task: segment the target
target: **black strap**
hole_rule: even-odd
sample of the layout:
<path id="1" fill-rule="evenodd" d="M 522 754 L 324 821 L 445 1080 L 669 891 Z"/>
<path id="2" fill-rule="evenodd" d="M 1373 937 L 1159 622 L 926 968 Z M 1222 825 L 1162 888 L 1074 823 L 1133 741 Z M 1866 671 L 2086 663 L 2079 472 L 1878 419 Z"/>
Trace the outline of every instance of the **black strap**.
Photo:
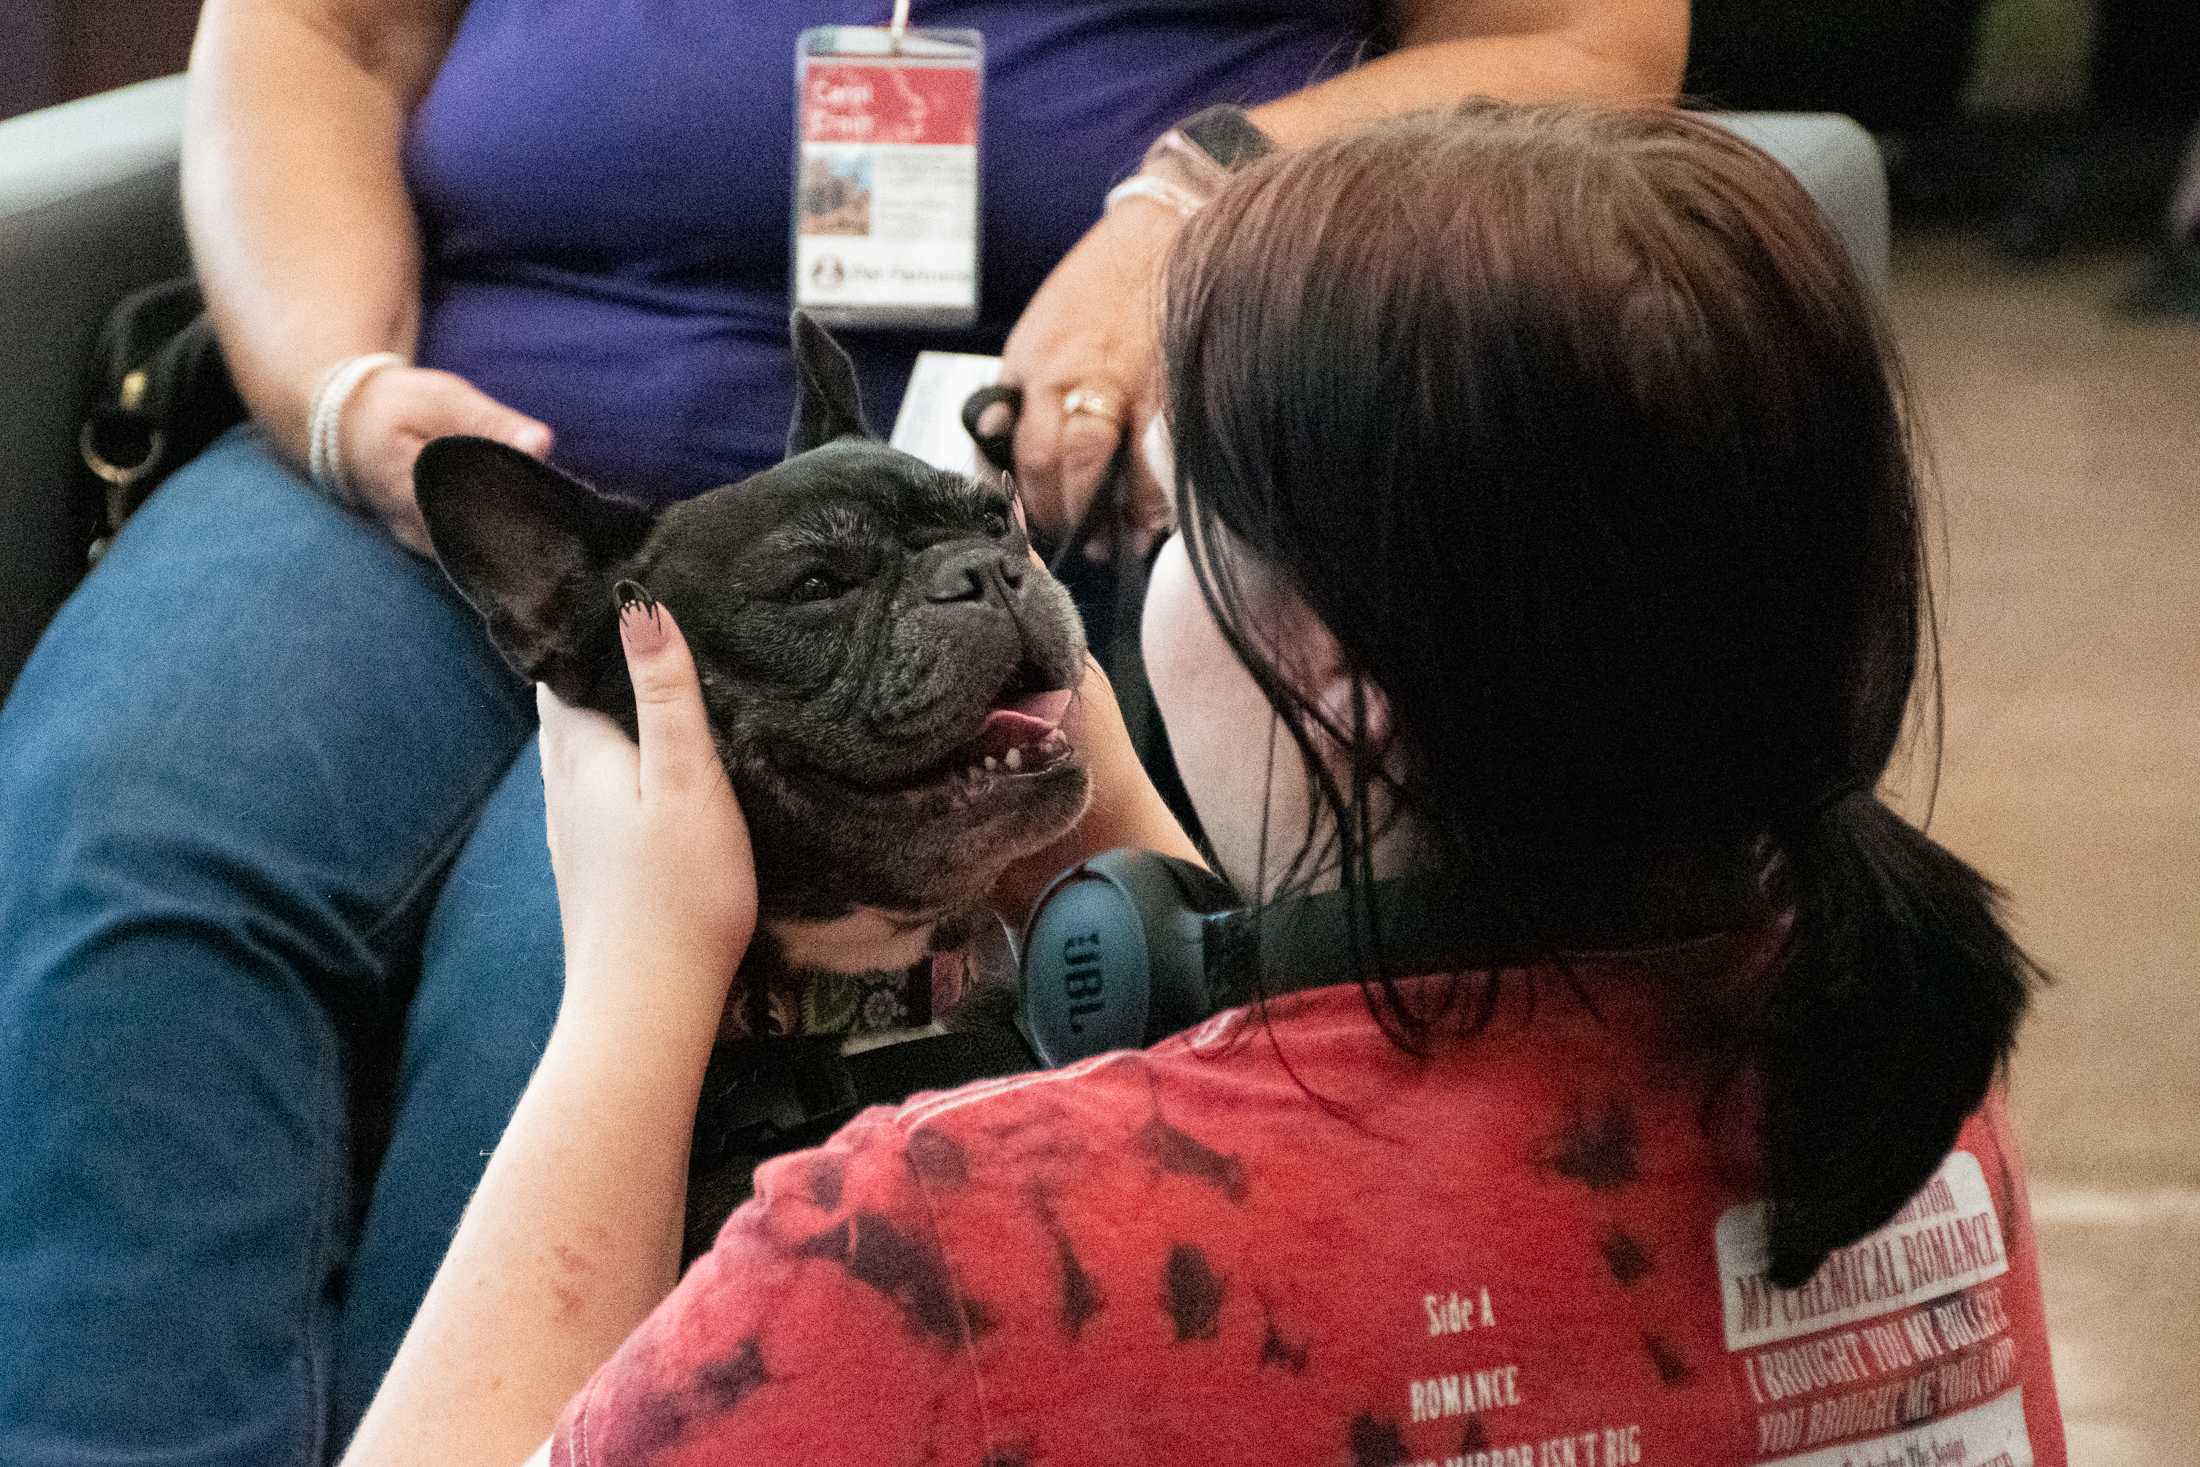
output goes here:
<path id="1" fill-rule="evenodd" d="M 1243 109 L 1226 104 L 1209 107 L 1177 123 L 1176 128 L 1225 170 L 1234 172 L 1275 150 L 1274 140 L 1249 118 Z"/>
<path id="2" fill-rule="evenodd" d="M 1159 717 L 1144 664 L 1141 637 L 1142 612 L 1150 577 L 1151 555 L 1134 552 L 1128 542 L 1125 515 L 1129 493 L 1127 436 L 1116 454 L 1090 514 L 1071 545 L 1078 544 L 1097 526 L 1095 522 L 1104 515 L 1109 559 L 1114 571 L 1114 610 L 1110 626 L 1111 642 L 1102 659 L 1134 748 L 1142 763 L 1151 769 L 1162 737 Z"/>
<path id="3" fill-rule="evenodd" d="M 982 455 L 994 468 L 1005 473 L 1013 471 L 1013 432 L 1022 409 L 1023 393 L 1019 387 L 996 384 L 976 389 L 965 402 L 961 411 L 962 423 Z M 1009 410 L 1007 431 L 997 434 L 981 434 L 978 426 L 983 413 L 996 404 L 1006 404 Z"/>
<path id="4" fill-rule="evenodd" d="M 1004 1024 L 875 1047 L 844 1058 L 861 1105 L 898 1103 L 919 1092 L 1026 1072 L 1035 1068 L 1036 1061 L 1018 1031 Z"/>
<path id="5" fill-rule="evenodd" d="M 714 1055 L 698 1111 L 690 1161 L 690 1172 L 712 1171 L 744 1158 L 752 1165 L 777 1154 L 820 1144 L 867 1106 L 898 1104 L 916 1093 L 1033 1070 L 1037 1060 L 1013 1026 L 990 1026 L 878 1046 L 850 1055 L 840 1054 L 841 1037 L 753 1041 Z"/>
<path id="6" fill-rule="evenodd" d="M 724 1047 L 713 1059 L 698 1109 L 689 1162 L 689 1185 L 682 1254 L 683 1264 L 706 1252 L 729 1215 L 752 1195 L 755 1168 L 777 1155 L 822 1144 L 866 1106 L 896 1104 L 921 1091 L 952 1088 L 972 1081 L 1030 1071 L 1037 1063 L 1019 1033 L 1005 1023 L 885 1046 L 842 1057 L 839 1038 L 754 1040 Z"/>
<path id="7" fill-rule="evenodd" d="M 1388 878 L 1359 893 L 1341 888 L 1256 909 L 1230 910 L 1202 918 L 1202 948 L 1210 1002 L 1216 1010 L 1303 989 L 1327 986 L 1367 971 L 1369 960 L 1379 958 L 1381 976 L 1396 978 L 1443 972 L 1474 972 L 1532 964 L 1548 953 L 1549 942 L 1494 939 L 1456 880 L 1432 873 Z M 1563 916 L 1542 911 L 1551 931 L 1566 933 L 1565 951 L 1576 954 L 1641 951 L 1699 941 L 1762 926 L 1774 917 L 1760 891 L 1669 894 L 1653 905 L 1602 904 L 1593 896 Z"/>

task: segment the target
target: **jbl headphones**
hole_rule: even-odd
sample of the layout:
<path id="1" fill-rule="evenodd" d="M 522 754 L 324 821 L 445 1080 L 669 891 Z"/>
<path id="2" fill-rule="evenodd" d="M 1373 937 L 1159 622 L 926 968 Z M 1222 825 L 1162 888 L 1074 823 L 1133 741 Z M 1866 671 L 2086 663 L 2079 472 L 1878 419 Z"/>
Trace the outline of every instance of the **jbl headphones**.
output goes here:
<path id="1" fill-rule="evenodd" d="M 710 1138 L 699 1132 L 693 1155 L 717 1163 L 731 1156 L 761 1158 L 822 1141 L 864 1105 L 897 1104 L 915 1092 L 1055 1066 L 1114 1050 L 1146 1047 L 1261 994 L 1267 997 L 1343 982 L 1375 968 L 1386 976 L 1480 971 L 1517 964 L 1532 954 L 1498 947 L 1476 931 L 1454 885 L 1433 874 L 1391 878 L 1355 895 L 1342 889 L 1247 909 L 1229 884 L 1195 864 L 1128 847 L 1094 856 L 1056 877 L 1042 895 L 1022 935 L 1021 979 L 1014 1024 L 986 1026 L 841 1054 L 837 1037 L 784 1041 L 772 1045 L 773 1061 L 743 1079 L 740 1103 L 714 1119 Z M 1572 926 L 1583 952 L 1692 940 L 1731 927 L 1737 912 L 1676 907 L 1662 934 L 1593 919 Z"/>
<path id="2" fill-rule="evenodd" d="M 1474 943 L 1464 913 L 1445 888 L 1425 879 L 1399 878 L 1376 884 L 1355 923 L 1351 895 L 1343 890 L 1280 902 L 1254 914 L 1226 882 L 1196 865 L 1140 849 L 1117 849 L 1089 859 L 1058 876 L 1043 894 L 1023 934 L 1018 1025 L 1040 1063 L 1051 1068 L 1114 1049 L 1145 1047 L 1251 998 L 1257 988 L 1268 996 L 1346 981 L 1377 955 L 1385 972 L 1402 975 L 1490 966 L 1494 954 Z"/>
<path id="3" fill-rule="evenodd" d="M 1344 981 L 1362 970 L 1367 936 L 1374 931 L 1384 971 L 1398 975 L 1480 967 L 1488 958 L 1468 950 L 1459 910 L 1425 881 L 1407 878 L 1376 884 L 1362 908 L 1371 921 L 1355 925 L 1346 892 L 1332 892 L 1247 910 L 1233 887 L 1196 864 L 1128 847 L 1096 855 L 1056 877 L 1042 895 L 1023 933 L 1021 989 L 1012 1025 L 996 1021 L 842 1054 L 838 1035 L 774 1041 L 724 1085 L 698 1123 L 690 1154 L 691 1170 L 714 1170 L 821 1143 L 864 1106 L 901 1103 L 913 1094 L 1065 1064 L 1113 1050 L 1145 1047 L 1251 999 Z"/>

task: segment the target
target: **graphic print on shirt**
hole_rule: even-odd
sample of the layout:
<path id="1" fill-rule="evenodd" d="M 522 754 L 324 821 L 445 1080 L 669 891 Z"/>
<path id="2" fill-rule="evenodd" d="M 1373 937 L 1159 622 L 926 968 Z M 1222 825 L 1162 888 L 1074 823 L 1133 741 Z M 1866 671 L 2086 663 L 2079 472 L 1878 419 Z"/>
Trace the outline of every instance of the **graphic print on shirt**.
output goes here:
<path id="1" fill-rule="evenodd" d="M 1737 1378 L 1757 1408 L 1758 1451 L 1766 1467 L 2031 1467 L 2033 1453 L 2025 1422 L 2019 1348 L 1999 1282 L 2010 1271 L 2004 1222 L 1977 1158 L 1962 1150 L 1951 1153 L 1928 1183 L 1881 1230 L 1833 1254 L 1809 1282 L 1796 1290 L 1777 1290 L 1766 1279 L 1766 1204 L 1733 1207 L 1719 1221 L 1715 1242 L 1722 1281 L 1725 1340 Z"/>
<path id="2" fill-rule="evenodd" d="M 1411 1331 L 1424 1343 L 1443 1343 L 1459 1367 L 1418 1375 L 1404 1383 L 1401 1426 L 1368 1414 L 1352 1422 L 1351 1441 L 1353 1467 L 1634 1467 L 1646 1461 L 1641 1422 L 1586 1419 L 1553 1433 L 1547 1419 L 1529 1431 L 1512 1424 L 1534 1400 L 1536 1382 L 1510 1354 L 1502 1285 L 1480 1280 L 1458 1280 L 1420 1295 Z M 1561 1128 L 1546 1138 L 1532 1159 L 1536 1172 L 1600 1201 L 1616 1203 L 1641 1177 L 1641 1142 L 1636 1114 L 1623 1097 L 1609 1096 L 1594 1103 L 1577 1100 Z M 1650 1275 L 1656 1268 L 1649 1247 L 1622 1226 L 1613 1224 L 1596 1244 L 1607 1272 L 1622 1292 Z M 1657 1331 L 1644 1328 L 1640 1343 L 1659 1383 L 1671 1391 L 1692 1381 L 1696 1372 Z M 1449 1438 L 1441 1455 L 1416 1455 L 1406 1447 L 1406 1431 L 1425 1453 L 1429 1440 Z"/>
<path id="3" fill-rule="evenodd" d="M 1360 1450 L 1375 1439 L 1365 1430 L 1372 1418 L 1354 1423 L 1355 1467 L 1633 1467 L 1646 1461 L 1640 1423 L 1585 1421 L 1555 1434 L 1545 1429 L 1529 1435 L 1507 1431 L 1506 1412 L 1530 1404 L 1534 1383 L 1519 1364 L 1506 1359 L 1506 1316 L 1498 1290 L 1487 1284 L 1468 1282 L 1422 1295 L 1418 1319 L 1429 1341 L 1473 1336 L 1478 1364 L 1411 1380 L 1405 1386 L 1407 1423 L 1421 1440 L 1429 1423 L 1458 1421 L 1457 1449 L 1436 1457 L 1409 1458 L 1395 1428 L 1389 1428 L 1391 1448 L 1379 1454 Z M 1683 1366 L 1675 1365 L 1683 1380 L 1693 1375 Z"/>
<path id="4" fill-rule="evenodd" d="M 1010 1124 L 985 1127 L 987 1163 L 981 1184 L 977 1165 L 931 1127 L 918 1127 L 908 1144 L 909 1163 L 945 1207 L 1006 1182 L 1023 1193 L 1023 1210 L 1048 1238 L 1057 1288 L 1054 1326 L 1068 1342 L 1084 1340 L 1095 1320 L 1113 1310 L 1160 1310 L 1170 1345 L 1222 1365 L 1207 1349 L 1235 1361 L 1246 1325 L 1256 1330 L 1255 1374 L 1304 1379 L 1315 1362 L 1304 1331 L 1289 1322 L 1245 1258 L 1223 1264 L 1193 1229 L 1165 1239 L 1147 1256 L 1123 1255 L 1104 1238 L 1079 1239 L 1059 1205 L 1110 1149 L 1098 1136 L 1042 1102 Z M 1593 1407 L 1554 1433 L 1547 1401 L 1534 1398 L 1531 1367 L 1510 1356 L 1540 1349 L 1538 1322 L 1504 1318 L 1500 1286 L 1481 1282 L 1418 1293 L 1405 1302 L 1405 1337 L 1422 1357 L 1380 1394 L 1337 1418 L 1338 1443 L 1353 1467 L 1631 1467 L 1652 1459 L 1644 1422 L 1629 1415 L 1608 1421 Z M 1656 1273 L 1659 1248 L 1620 1220 L 1644 1166 L 1641 1121 L 1628 1098 L 1610 1094 L 1576 1100 L 1564 1121 L 1529 1151 L 1529 1165 L 1566 1191 L 1580 1189 L 1608 1206 L 1615 1220 L 1588 1237 L 1583 1261 L 1624 1294 Z M 1188 1185 L 1234 1215 L 1260 1191 L 1242 1156 L 1175 1122 L 1149 1077 L 1147 1111 L 1125 1134 L 1125 1153 L 1158 1188 Z M 1669 1392 L 1692 1385 L 1700 1371 L 1644 1310 L 1628 1329 L 1647 1381 Z M 1113 1264 L 1104 1278 L 1085 1262 L 1095 1252 Z M 1454 1358 L 1426 1359 L 1429 1345 Z"/>

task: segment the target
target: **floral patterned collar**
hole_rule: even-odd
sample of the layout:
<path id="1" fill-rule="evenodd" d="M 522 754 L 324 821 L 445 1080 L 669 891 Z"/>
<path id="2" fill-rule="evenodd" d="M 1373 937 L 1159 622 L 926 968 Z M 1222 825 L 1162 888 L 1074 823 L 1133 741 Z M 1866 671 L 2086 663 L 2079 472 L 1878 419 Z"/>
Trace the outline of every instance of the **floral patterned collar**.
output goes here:
<path id="1" fill-rule="evenodd" d="M 786 963 L 763 933 L 737 981 L 744 991 L 730 1006 L 718 1036 L 721 1043 L 748 1038 L 854 1035 L 927 1026 L 946 1014 L 981 982 L 1006 976 L 1011 962 L 1005 929 L 995 917 L 943 919 L 934 930 L 927 954 L 905 968 L 847 972 Z"/>

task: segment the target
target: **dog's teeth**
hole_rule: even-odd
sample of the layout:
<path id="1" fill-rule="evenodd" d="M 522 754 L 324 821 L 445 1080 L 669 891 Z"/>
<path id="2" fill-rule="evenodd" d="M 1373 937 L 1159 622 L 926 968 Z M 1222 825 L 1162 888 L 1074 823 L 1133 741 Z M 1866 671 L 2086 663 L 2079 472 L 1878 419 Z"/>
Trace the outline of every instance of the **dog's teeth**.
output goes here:
<path id="1" fill-rule="evenodd" d="M 989 772 L 995 771 L 998 767 L 998 761 L 995 756 L 987 755 L 983 761 L 984 768 Z"/>
<path id="2" fill-rule="evenodd" d="M 1008 770 L 1013 771 L 1020 770 L 1023 762 L 1021 748 L 1012 746 L 1003 757 L 1003 762 Z"/>

